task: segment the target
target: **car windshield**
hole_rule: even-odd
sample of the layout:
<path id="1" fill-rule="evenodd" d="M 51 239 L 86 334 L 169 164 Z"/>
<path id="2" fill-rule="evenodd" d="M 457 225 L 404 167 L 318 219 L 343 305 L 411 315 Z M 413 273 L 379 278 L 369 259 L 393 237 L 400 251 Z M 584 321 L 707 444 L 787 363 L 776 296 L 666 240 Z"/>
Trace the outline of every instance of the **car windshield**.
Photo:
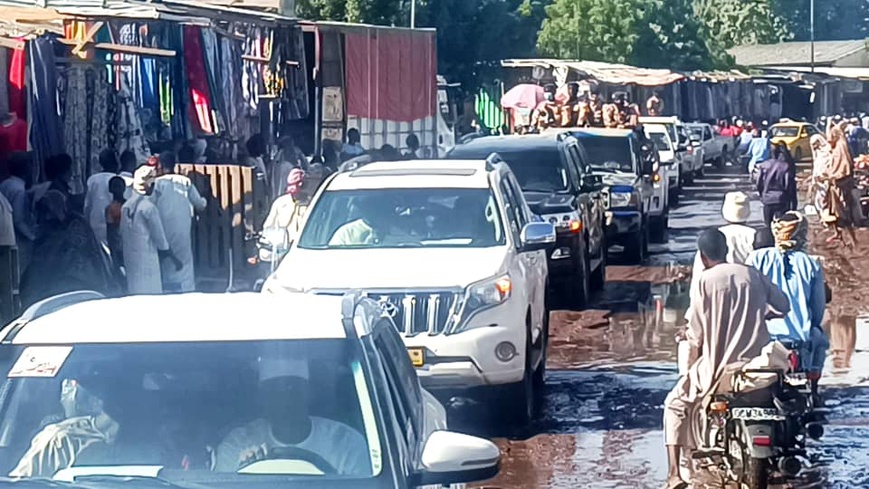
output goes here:
<path id="1" fill-rule="evenodd" d="M 664 133 L 652 132 L 653 133 L 648 133 L 648 137 L 652 140 L 656 147 L 660 151 L 672 151 L 672 148 L 669 137 Z"/>
<path id="2" fill-rule="evenodd" d="M 634 172 L 634 154 L 632 150 L 630 140 L 626 137 L 586 137 L 581 139 L 583 145 L 589 158 L 591 167 L 595 170 L 603 170 L 627 172 Z"/>
<path id="3" fill-rule="evenodd" d="M 699 126 L 689 126 L 689 129 L 692 135 L 698 139 L 702 140 L 703 138 L 703 134 L 704 132 L 703 127 Z"/>
<path id="4" fill-rule="evenodd" d="M 389 188 L 385 189 L 328 191 L 323 193 L 309 212 L 306 225 L 299 240 L 299 247 L 305 249 L 452 247 L 490 247 L 505 244 L 505 237 L 498 205 L 491 190 L 471 188 Z"/>
<path id="5" fill-rule="evenodd" d="M 449 154 L 448 159 L 484 159 L 495 152 L 504 160 L 514 174 L 522 191 L 554 192 L 562 192 L 567 190 L 569 185 L 569 176 L 566 169 L 565 163 L 557 146 L 543 149 L 539 148 L 510 151 L 489 147 L 483 148 L 458 146 Z"/>
<path id="6" fill-rule="evenodd" d="M 378 474 L 382 465 L 380 440 L 367 384 L 357 355 L 346 340 L 320 340 L 105 344 L 79 344 L 71 346 L 7 346 L 7 375 L 0 399 L 0 462 L 5 476 L 30 478 L 60 478 L 75 475 L 122 475 L 132 468 L 158 467 L 160 477 L 177 482 L 218 479 L 232 487 L 275 487 L 276 476 L 282 481 L 295 476 L 325 480 L 332 478 L 370 479 Z M 263 444 L 270 447 L 266 453 L 252 453 Z M 102 472 L 93 472 L 87 467 L 103 467 Z"/>
<path id="7" fill-rule="evenodd" d="M 799 132 L 799 127 L 773 126 L 770 130 L 771 137 L 796 137 Z"/>

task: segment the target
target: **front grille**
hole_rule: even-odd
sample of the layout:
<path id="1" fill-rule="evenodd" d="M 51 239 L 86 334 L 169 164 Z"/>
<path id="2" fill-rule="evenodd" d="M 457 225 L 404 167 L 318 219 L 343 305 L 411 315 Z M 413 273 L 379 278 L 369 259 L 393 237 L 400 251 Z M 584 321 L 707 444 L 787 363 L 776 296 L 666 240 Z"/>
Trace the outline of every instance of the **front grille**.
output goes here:
<path id="1" fill-rule="evenodd" d="M 369 292 L 367 296 L 378 301 L 386 314 L 392 318 L 399 331 L 407 336 L 422 334 L 436 335 L 443 333 L 451 317 L 455 315 L 460 295 L 454 292 L 436 291 L 426 291 L 422 292 Z"/>

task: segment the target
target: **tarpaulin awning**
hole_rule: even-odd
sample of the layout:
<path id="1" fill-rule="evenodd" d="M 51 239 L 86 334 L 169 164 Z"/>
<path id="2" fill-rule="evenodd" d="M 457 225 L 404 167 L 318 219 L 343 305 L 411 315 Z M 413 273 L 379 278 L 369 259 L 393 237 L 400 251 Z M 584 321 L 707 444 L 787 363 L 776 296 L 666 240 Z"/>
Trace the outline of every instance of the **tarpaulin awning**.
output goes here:
<path id="1" fill-rule="evenodd" d="M 562 60 L 552 59 L 512 59 L 501 61 L 502 66 L 508 68 L 530 68 L 539 67 L 547 69 L 566 69 L 605 83 L 620 85 L 633 84 L 641 86 L 663 86 L 683 80 L 686 76 L 664 69 L 654 69 L 634 67 L 628 65 L 589 61 Z"/>
<path id="2" fill-rule="evenodd" d="M 436 79 L 436 53 L 435 36 L 430 32 L 420 33 L 378 30 L 371 32 L 345 32 L 345 51 L 347 116 L 401 122 L 409 122 L 434 116 L 437 92 Z"/>

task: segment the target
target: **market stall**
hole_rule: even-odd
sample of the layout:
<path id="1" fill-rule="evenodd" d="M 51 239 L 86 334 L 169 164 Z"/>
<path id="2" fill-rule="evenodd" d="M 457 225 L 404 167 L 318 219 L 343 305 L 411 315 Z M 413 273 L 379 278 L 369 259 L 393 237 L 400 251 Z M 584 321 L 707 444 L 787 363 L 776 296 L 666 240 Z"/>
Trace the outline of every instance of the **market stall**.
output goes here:
<path id="1" fill-rule="evenodd" d="M 89 176 L 100 171 L 99 153 L 106 149 L 134 152 L 140 164 L 151 155 L 189 143 L 199 149 L 195 162 L 209 168 L 195 167 L 217 183 L 208 186 L 208 212 L 196 222 L 197 276 L 226 278 L 228 270 L 248 266 L 242 252 L 228 258 L 234 240 L 219 238 L 220 251 L 212 238 L 212 229 L 233 230 L 232 235 L 259 230 L 264 216 L 262 200 L 267 186 L 238 164 L 245 156 L 244 144 L 253 134 L 261 134 L 267 142 L 275 142 L 297 122 L 308 120 L 310 109 L 304 38 L 295 18 L 259 11 L 184 0 L 155 2 L 66 0 L 60 3 L 50 0 L 24 7 L 19 1 L 0 0 L 0 87 L 0 116 L 0 153 L 25 149 L 35 156 L 34 183 L 42 180 L 41 162 L 53 155 L 67 152 L 74 161 L 70 184 L 72 193 L 83 193 Z M 25 129 L 19 138 L 1 137 L 7 113 Z M 248 202 L 261 203 L 242 213 L 234 211 Z"/>

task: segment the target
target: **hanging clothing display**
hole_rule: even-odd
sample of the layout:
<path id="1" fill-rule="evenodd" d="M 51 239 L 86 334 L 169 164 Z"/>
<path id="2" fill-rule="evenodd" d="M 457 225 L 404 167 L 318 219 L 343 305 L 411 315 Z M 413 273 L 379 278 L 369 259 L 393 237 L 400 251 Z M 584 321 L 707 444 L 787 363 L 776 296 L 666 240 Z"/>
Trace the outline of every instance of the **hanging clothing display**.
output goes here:
<path id="1" fill-rule="evenodd" d="M 59 72 L 59 88 L 60 103 L 63 108 L 64 140 L 66 141 L 66 153 L 72 157 L 73 163 L 70 181 L 71 193 L 78 194 L 85 192 L 87 178 L 99 169 L 99 153 L 108 147 L 108 130 L 107 117 L 110 85 L 107 71 L 101 67 L 73 64 Z"/>
<path id="2" fill-rule="evenodd" d="M 239 62 L 241 58 L 241 47 L 239 41 L 229 37 L 220 37 L 220 44 L 221 93 L 225 96 L 225 120 L 227 132 L 232 139 L 239 140 L 249 133 L 245 128 L 246 124 L 244 101 L 242 97 L 241 66 Z"/>
<path id="3" fill-rule="evenodd" d="M 200 30 L 206 70 L 205 73 L 209 88 L 209 93 L 213 95 L 218 95 L 209 98 L 214 125 L 213 129 L 215 134 L 222 132 L 226 129 L 225 121 L 226 117 L 225 105 L 226 95 L 221 92 L 222 83 L 221 81 L 220 58 L 218 47 L 218 43 L 216 35 L 212 29 L 204 28 Z"/>
<path id="4" fill-rule="evenodd" d="M 261 84 L 261 75 L 259 63 L 253 61 L 245 60 L 243 64 L 242 85 L 242 91 L 247 110 L 249 116 L 255 116 L 258 112 L 259 96 Z M 244 54 L 253 57 L 263 57 L 262 49 L 263 29 L 255 27 L 250 27 L 245 41 Z"/>
<path id="5" fill-rule="evenodd" d="M 63 138 L 63 126 L 59 115 L 60 111 L 57 101 L 57 90 L 58 86 L 55 61 L 54 45 L 56 41 L 54 36 L 42 36 L 31 40 L 28 44 L 28 54 L 31 60 L 30 73 L 31 103 L 34 114 L 31 120 L 31 142 L 37 161 L 44 161 L 47 157 L 62 153 L 65 148 Z"/>
<path id="6" fill-rule="evenodd" d="M 198 27 L 184 24 L 183 28 L 185 65 L 192 103 L 189 108 L 191 119 L 197 121 L 200 131 L 205 134 L 210 135 L 215 133 L 210 100 L 211 99 L 202 46 Z"/>
<path id="7" fill-rule="evenodd" d="M 139 115 L 137 106 L 134 101 L 126 79 L 122 76 L 119 81 L 122 86 L 116 97 L 119 108 L 118 110 L 117 129 L 117 152 L 121 153 L 126 150 L 132 150 L 136 155 L 136 159 L 139 164 L 143 164 L 147 159 L 150 153 L 147 147 L 141 125 L 141 120 Z"/>
<path id="8" fill-rule="evenodd" d="M 14 112 L 8 112 L 5 118 L 0 113 L 0 147 L 8 151 L 27 151 L 27 122 L 18 118 Z"/>
<path id="9" fill-rule="evenodd" d="M 194 136 L 188 117 L 188 109 L 190 97 L 184 56 L 180 54 L 185 51 L 182 32 L 182 26 L 167 23 L 161 26 L 158 36 L 160 45 L 174 50 L 180 55 L 171 60 L 158 60 L 158 69 L 160 80 L 161 119 L 165 122 L 170 124 L 173 139 L 187 140 Z"/>
<path id="10" fill-rule="evenodd" d="M 8 72 L 8 101 L 9 111 L 17 113 L 19 119 L 27 119 L 27 108 L 25 81 L 26 57 L 26 49 L 21 50 L 12 50 L 11 53 Z"/>
<path id="11" fill-rule="evenodd" d="M 82 193 L 84 189 L 83 177 L 86 173 L 84 167 L 88 157 L 88 143 L 89 113 L 86 73 L 86 68 L 82 65 L 71 65 L 59 74 L 60 81 L 61 103 L 63 110 L 64 140 L 66 141 L 65 152 L 71 156 L 73 163 L 70 181 L 71 192 L 77 194 Z"/>
<path id="12" fill-rule="evenodd" d="M 9 113 L 9 93 L 7 79 L 8 81 L 8 74 L 9 52 L 7 48 L 0 47 L 0 117 L 8 113 Z"/>

